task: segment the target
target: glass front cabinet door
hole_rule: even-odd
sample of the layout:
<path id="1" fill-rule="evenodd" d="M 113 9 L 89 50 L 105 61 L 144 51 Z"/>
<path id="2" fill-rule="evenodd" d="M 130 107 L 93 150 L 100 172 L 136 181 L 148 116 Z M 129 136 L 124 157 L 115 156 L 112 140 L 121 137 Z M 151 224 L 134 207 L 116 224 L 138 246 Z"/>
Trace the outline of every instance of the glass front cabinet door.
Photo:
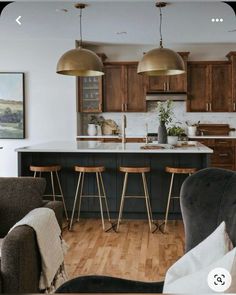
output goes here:
<path id="1" fill-rule="evenodd" d="M 83 77 L 78 79 L 78 89 L 79 107 L 79 111 L 85 113 L 95 113 L 102 112 L 102 77 Z"/>

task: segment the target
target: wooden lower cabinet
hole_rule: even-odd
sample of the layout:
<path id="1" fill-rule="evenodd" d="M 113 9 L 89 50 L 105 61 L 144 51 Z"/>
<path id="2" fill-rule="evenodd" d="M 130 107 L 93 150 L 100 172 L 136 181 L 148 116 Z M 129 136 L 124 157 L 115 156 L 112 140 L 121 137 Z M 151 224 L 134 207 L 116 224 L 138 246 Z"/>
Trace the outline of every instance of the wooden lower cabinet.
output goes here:
<path id="1" fill-rule="evenodd" d="M 205 145 L 214 150 L 214 152 L 211 156 L 211 167 L 215 167 L 232 170 L 236 170 L 236 156 L 235 158 L 236 152 L 236 140 L 226 139 L 202 139 L 198 141 Z"/>

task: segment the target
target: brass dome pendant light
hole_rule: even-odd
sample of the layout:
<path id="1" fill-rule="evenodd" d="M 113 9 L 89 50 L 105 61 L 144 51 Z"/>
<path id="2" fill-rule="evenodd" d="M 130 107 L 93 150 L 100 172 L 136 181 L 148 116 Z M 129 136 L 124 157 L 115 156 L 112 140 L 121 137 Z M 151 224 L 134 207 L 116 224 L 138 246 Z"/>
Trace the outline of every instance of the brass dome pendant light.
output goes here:
<path id="1" fill-rule="evenodd" d="M 163 48 L 162 41 L 162 8 L 166 6 L 166 2 L 157 2 L 155 6 L 159 8 L 160 16 L 160 28 L 159 26 L 160 34 L 160 47 L 149 51 L 144 55 L 138 66 L 138 74 L 144 74 L 150 76 L 161 76 L 176 75 L 185 73 L 185 69 L 184 62 L 181 56 L 176 52 L 170 49 Z"/>
<path id="2" fill-rule="evenodd" d="M 103 64 L 101 60 L 93 51 L 86 49 L 82 48 L 82 11 L 87 5 L 79 3 L 74 6 L 78 9 L 80 9 L 80 39 L 78 48 L 70 50 L 63 54 L 59 60 L 57 66 L 57 73 L 60 74 L 66 75 L 86 77 L 91 76 L 99 76 L 104 75 L 103 68 Z"/>

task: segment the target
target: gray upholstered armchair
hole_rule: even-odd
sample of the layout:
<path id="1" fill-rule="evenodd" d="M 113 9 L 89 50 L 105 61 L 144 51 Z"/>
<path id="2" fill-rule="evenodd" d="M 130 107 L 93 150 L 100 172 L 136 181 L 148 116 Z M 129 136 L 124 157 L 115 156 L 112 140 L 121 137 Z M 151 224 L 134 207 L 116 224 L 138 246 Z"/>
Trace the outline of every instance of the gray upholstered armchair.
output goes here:
<path id="1" fill-rule="evenodd" d="M 232 171 L 213 168 L 210 168 L 199 171 L 186 179 L 182 186 L 180 196 L 182 213 L 185 229 L 186 241 L 185 250 L 188 251 L 197 245 L 213 232 L 219 225 L 222 221 L 226 222 L 227 230 L 235 247 L 236 245 L 236 173 Z M 56 291 L 59 293 L 112 293 L 162 293 L 163 287 L 163 282 L 154 282 L 150 283 L 146 282 L 134 281 L 105 276 L 83 276 L 67 282 Z"/>
<path id="2" fill-rule="evenodd" d="M 63 208 L 61 202 L 43 202 L 42 197 L 46 185 L 45 180 L 40 178 L 23 177 L 21 178 L 0 178 L 0 239 L 4 238 L 2 245 L 1 254 L 0 281 L 0 293 L 39 293 L 39 278 L 41 270 L 41 264 L 39 252 L 36 240 L 36 236 L 34 230 L 28 226 L 19 226 L 15 228 L 9 233 L 8 232 L 11 227 L 33 209 L 40 207 L 47 207 L 53 209 L 56 214 L 59 224 L 62 225 L 62 218 Z"/>

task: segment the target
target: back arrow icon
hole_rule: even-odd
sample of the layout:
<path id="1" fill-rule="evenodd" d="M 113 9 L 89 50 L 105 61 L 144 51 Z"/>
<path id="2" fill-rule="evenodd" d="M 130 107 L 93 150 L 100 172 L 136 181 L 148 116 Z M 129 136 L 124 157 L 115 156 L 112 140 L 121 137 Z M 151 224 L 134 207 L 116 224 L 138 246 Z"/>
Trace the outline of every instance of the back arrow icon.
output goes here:
<path id="1" fill-rule="evenodd" d="M 21 24 L 20 20 L 22 16 L 19 16 L 16 20 L 16 21 L 20 26 Z"/>

